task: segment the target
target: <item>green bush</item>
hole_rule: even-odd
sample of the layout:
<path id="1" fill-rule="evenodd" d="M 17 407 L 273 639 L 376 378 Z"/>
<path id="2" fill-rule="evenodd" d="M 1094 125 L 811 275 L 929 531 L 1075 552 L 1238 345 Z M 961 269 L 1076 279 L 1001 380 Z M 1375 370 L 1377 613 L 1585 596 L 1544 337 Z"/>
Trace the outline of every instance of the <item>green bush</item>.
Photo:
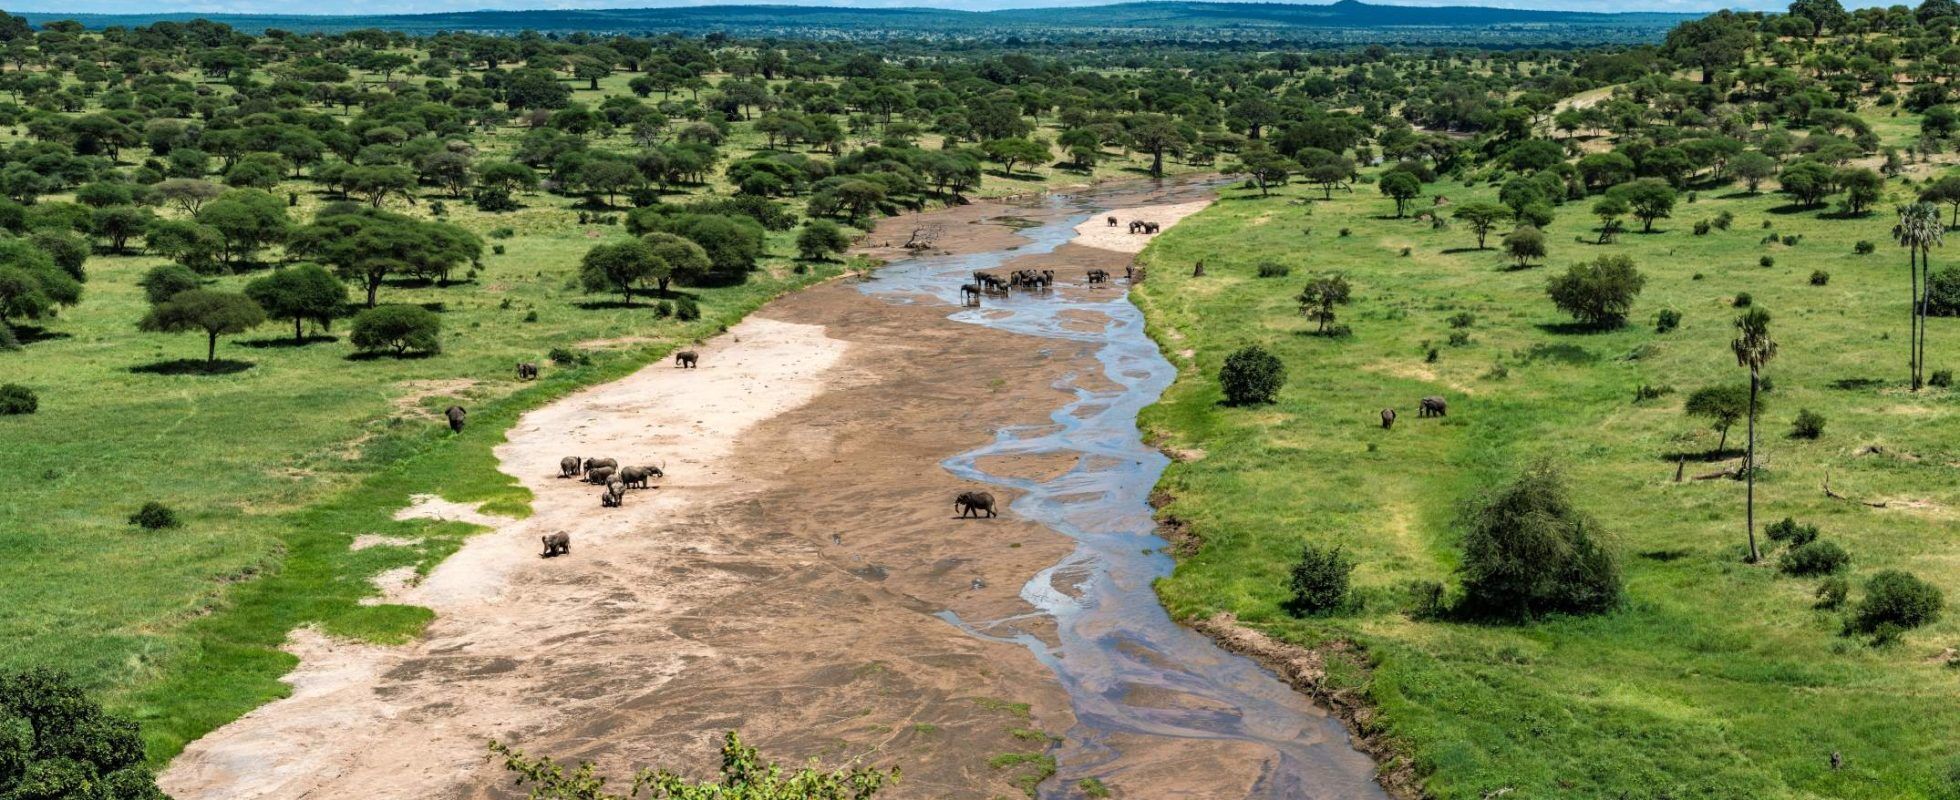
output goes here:
<path id="1" fill-rule="evenodd" d="M 1933 371 L 1928 379 L 1928 384 L 1933 387 L 1944 388 L 1951 387 L 1953 383 L 1952 370 L 1941 369 Z"/>
<path id="2" fill-rule="evenodd" d="M 1681 322 L 1682 316 L 1678 310 L 1672 309 L 1663 309 L 1656 315 L 1655 332 L 1660 333 L 1666 333 L 1675 330 Z"/>
<path id="3" fill-rule="evenodd" d="M 1820 414 L 1807 409 L 1802 409 L 1793 420 L 1791 435 L 1796 438 L 1815 439 L 1821 437 L 1826 423 L 1825 418 Z"/>
<path id="4" fill-rule="evenodd" d="M 1713 224 L 1707 220 L 1701 220 L 1693 224 L 1693 234 L 1697 236 L 1704 236 L 1710 233 Z"/>
<path id="5" fill-rule="evenodd" d="M 149 303 L 153 305 L 160 304 L 181 292 L 199 288 L 202 284 L 199 276 L 191 269 L 180 264 L 172 263 L 154 267 L 147 271 L 139 282 Z"/>
<path id="6" fill-rule="evenodd" d="M 0 415 L 23 415 L 35 413 L 38 409 L 38 396 L 33 390 L 18 384 L 0 385 Z"/>
<path id="7" fill-rule="evenodd" d="M 1734 296 L 1732 302 L 1732 306 L 1738 308 L 1744 308 L 1753 305 L 1753 299 L 1750 293 L 1746 292 L 1741 292 Z"/>
<path id="8" fill-rule="evenodd" d="M 1943 595 L 1938 588 L 1911 574 L 1900 570 L 1882 570 L 1866 581 L 1865 593 L 1847 623 L 1847 627 L 1853 632 L 1875 634 L 1883 626 L 1892 625 L 1902 629 L 1910 629 L 1937 621 L 1942 613 Z"/>
<path id="9" fill-rule="evenodd" d="M 559 366 L 578 366 L 589 365 L 591 361 L 590 356 L 581 352 L 562 347 L 555 347 L 548 350 L 547 359 Z"/>
<path id="10" fill-rule="evenodd" d="M 1593 614 L 1617 607 L 1623 594 L 1619 564 L 1604 542 L 1602 529 L 1591 517 L 1572 505 L 1561 475 L 1546 462 L 1527 468 L 1517 479 L 1470 504 L 1464 515 L 1463 559 L 1459 569 L 1464 595 L 1456 609 L 1465 616 L 1518 619 L 1556 613 Z"/>
<path id="11" fill-rule="evenodd" d="M 66 675 L 42 668 L 0 675 L 0 795 L 13 800 L 98 798 L 120 800 L 167 800 L 144 764 L 144 745 L 136 722 L 106 712 Z"/>
<path id="12" fill-rule="evenodd" d="M 1446 318 L 1446 321 L 1450 327 L 1459 329 L 1471 327 L 1475 323 L 1476 319 L 1475 315 L 1469 312 L 1459 312 Z"/>
<path id="13" fill-rule="evenodd" d="M 358 348 L 364 351 L 390 350 L 399 357 L 412 350 L 427 353 L 441 352 L 440 336 L 441 322 L 437 314 L 419 306 L 400 304 L 388 304 L 365 310 L 356 316 L 351 324 L 350 340 Z"/>
<path id="14" fill-rule="evenodd" d="M 1854 246 L 1854 253 L 1860 255 L 1868 255 L 1876 252 L 1876 246 L 1872 241 L 1860 240 Z"/>
<path id="15" fill-rule="evenodd" d="M 1849 588 L 1849 582 L 1842 577 L 1832 576 L 1824 579 L 1818 586 L 1814 594 L 1816 601 L 1813 607 L 1824 610 L 1836 610 L 1842 607 L 1848 598 Z"/>
<path id="16" fill-rule="evenodd" d="M 1812 272 L 1809 279 L 1810 286 L 1824 286 L 1828 284 L 1830 279 L 1830 274 L 1822 270 L 1817 270 Z"/>
<path id="17" fill-rule="evenodd" d="M 1310 543 L 1304 546 L 1300 560 L 1294 566 L 1291 573 L 1292 599 L 1285 604 L 1286 611 L 1295 616 L 1306 616 L 1338 610 L 1347 604 L 1350 585 L 1350 577 L 1355 564 L 1342 551 L 1339 546 L 1323 547 Z"/>
<path id="18" fill-rule="evenodd" d="M 691 298 L 683 297 L 676 301 L 674 307 L 674 318 L 680 321 L 691 321 L 698 320 L 702 314 L 696 301 Z"/>
<path id="19" fill-rule="evenodd" d="M 1261 262 L 1257 268 L 1257 275 L 1261 278 L 1276 278 L 1287 277 L 1290 273 L 1290 266 L 1273 262 Z"/>
<path id="20" fill-rule="evenodd" d="M 1286 369 L 1277 357 L 1253 344 L 1228 355 L 1218 378 L 1229 405 L 1239 406 L 1273 403 L 1286 380 Z"/>
<path id="21" fill-rule="evenodd" d="M 1788 549 L 1781 557 L 1778 566 L 1783 573 L 1795 576 L 1805 576 L 1834 574 L 1846 568 L 1850 561 L 1850 554 L 1833 541 L 1817 539 Z"/>
<path id="22" fill-rule="evenodd" d="M 1765 526 L 1765 534 L 1771 541 L 1783 543 L 1793 547 L 1804 545 L 1816 540 L 1819 535 L 1819 528 L 1814 525 L 1800 523 L 1789 516 L 1782 520 Z"/>
<path id="23" fill-rule="evenodd" d="M 158 530 L 178 527 L 181 523 L 175 511 L 165 504 L 155 501 L 151 501 L 146 503 L 129 517 L 129 522 L 147 530 Z"/>

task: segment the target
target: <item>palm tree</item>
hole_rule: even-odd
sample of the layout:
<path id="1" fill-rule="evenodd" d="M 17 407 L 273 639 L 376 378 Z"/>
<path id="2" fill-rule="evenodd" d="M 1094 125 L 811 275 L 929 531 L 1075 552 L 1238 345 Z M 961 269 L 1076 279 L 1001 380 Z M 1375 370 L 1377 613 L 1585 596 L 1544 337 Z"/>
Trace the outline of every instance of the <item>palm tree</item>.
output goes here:
<path id="1" fill-rule="evenodd" d="M 1770 314 L 1761 308 L 1751 308 L 1735 320 L 1737 335 L 1731 344 L 1739 365 L 1747 367 L 1750 373 L 1749 390 L 1747 446 L 1743 467 L 1748 486 L 1746 520 L 1749 549 L 1749 561 L 1753 563 L 1761 559 L 1754 532 L 1753 510 L 1754 494 L 1756 427 L 1756 407 L 1762 369 L 1776 356 L 1777 347 L 1769 332 Z"/>
<path id="2" fill-rule="evenodd" d="M 1894 238 L 1900 245 L 1908 248 L 1911 273 L 1911 301 L 1909 305 L 1911 320 L 1908 343 L 1909 351 L 1910 386 L 1916 392 L 1923 384 L 1925 314 L 1927 298 L 1921 289 L 1921 272 L 1927 275 L 1926 288 L 1930 290 L 1930 248 L 1943 243 L 1944 229 L 1938 207 L 1926 201 L 1898 207 L 1899 221 L 1893 231 Z"/>

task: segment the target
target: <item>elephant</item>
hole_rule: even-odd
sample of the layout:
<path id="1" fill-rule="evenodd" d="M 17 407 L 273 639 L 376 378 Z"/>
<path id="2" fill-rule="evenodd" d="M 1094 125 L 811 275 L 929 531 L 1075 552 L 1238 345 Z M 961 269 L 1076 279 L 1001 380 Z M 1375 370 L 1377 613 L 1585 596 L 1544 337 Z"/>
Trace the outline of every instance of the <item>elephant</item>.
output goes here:
<path id="1" fill-rule="evenodd" d="M 517 376 L 520 381 L 537 379 L 539 372 L 539 368 L 535 363 L 519 362 L 516 366 L 516 370 Z"/>
<path id="2" fill-rule="evenodd" d="M 1155 234 L 1160 231 L 1160 224 L 1155 222 L 1145 222 L 1143 225 L 1143 231 L 1146 235 Z"/>
<path id="3" fill-rule="evenodd" d="M 1423 397 L 1419 402 L 1419 417 L 1436 417 L 1447 416 L 1447 405 L 1444 398 L 1437 396 Z"/>
<path id="4" fill-rule="evenodd" d="M 982 288 L 977 284 L 962 284 L 960 287 L 960 300 L 962 305 L 979 305 L 982 293 Z"/>
<path id="5" fill-rule="evenodd" d="M 450 406 L 443 412 L 453 433 L 460 433 L 464 428 L 467 412 L 462 406 Z"/>
<path id="6" fill-rule="evenodd" d="M 579 476 L 583 471 L 583 461 L 578 457 L 566 457 L 561 459 L 560 463 L 561 473 L 561 478 L 567 478 Z"/>
<path id="7" fill-rule="evenodd" d="M 570 535 L 564 532 L 551 533 L 541 537 L 544 550 L 540 557 L 549 558 L 559 555 L 569 555 L 571 549 Z"/>
<path id="8" fill-rule="evenodd" d="M 605 467 L 618 468 L 618 463 L 615 459 L 609 458 L 586 458 L 583 464 L 583 471 L 588 472 L 596 468 Z"/>
<path id="9" fill-rule="evenodd" d="M 651 478 L 664 477 L 664 473 L 660 467 L 627 466 L 620 470 L 617 474 L 617 479 L 622 482 L 629 488 L 646 489 Z"/>
<path id="10" fill-rule="evenodd" d="M 585 481 L 594 485 L 605 485 L 610 482 L 618 470 L 612 467 L 600 467 L 587 470 Z"/>
<path id="11" fill-rule="evenodd" d="M 1107 225 L 1109 227 L 1117 227 L 1119 224 L 1119 219 L 1114 215 L 1106 217 Z"/>
<path id="12" fill-rule="evenodd" d="M 970 514 L 977 516 L 983 511 L 988 518 L 996 517 L 995 498 L 990 492 L 962 492 L 956 497 L 955 506 L 960 512 L 960 518 L 965 518 Z"/>
<path id="13" fill-rule="evenodd" d="M 675 363 L 678 368 L 696 368 L 699 356 L 697 352 L 693 350 L 683 350 L 675 353 Z"/>
<path id="14" fill-rule="evenodd" d="M 607 484 L 606 488 L 601 497 L 603 507 L 613 508 L 622 507 L 627 485 L 621 481 L 613 480 Z"/>
<path id="15" fill-rule="evenodd" d="M 1380 412 L 1381 426 L 1384 430 L 1392 429 L 1397 417 L 1397 412 L 1391 408 L 1385 408 Z"/>
<path id="16" fill-rule="evenodd" d="M 1144 227 L 1145 223 L 1138 221 L 1133 221 L 1129 223 L 1128 232 L 1133 235 L 1142 231 Z"/>
<path id="17" fill-rule="evenodd" d="M 1109 278 L 1109 274 L 1106 270 L 1100 269 L 1091 269 L 1086 274 L 1087 283 L 1092 285 L 1106 283 Z"/>

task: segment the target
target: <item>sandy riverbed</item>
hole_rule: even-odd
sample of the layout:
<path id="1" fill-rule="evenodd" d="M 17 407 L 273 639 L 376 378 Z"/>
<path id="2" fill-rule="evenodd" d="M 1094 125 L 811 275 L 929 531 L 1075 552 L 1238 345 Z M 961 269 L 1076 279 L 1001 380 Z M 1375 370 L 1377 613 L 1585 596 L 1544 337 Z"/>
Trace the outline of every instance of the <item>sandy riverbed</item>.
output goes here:
<path id="1" fill-rule="evenodd" d="M 415 586 L 403 575 L 375 576 L 386 600 L 431 606 L 438 616 L 423 639 L 401 648 L 350 644 L 302 629 L 287 644 L 303 663 L 287 680 L 295 691 L 194 743 L 162 776 L 162 786 L 178 799 L 520 797 L 483 748 L 493 738 L 564 760 L 590 759 L 618 778 L 646 765 L 711 775 L 720 733 L 735 728 L 775 760 L 901 764 L 907 776 L 892 797 L 979 798 L 1017 795 L 1016 772 L 988 766 L 994 755 L 1040 749 L 1012 733 L 1028 727 L 1060 736 L 1073 722 L 1065 692 L 1023 646 L 978 640 L 932 615 L 948 609 L 969 620 L 1003 620 L 1028 612 L 1019 587 L 1072 549 L 1067 539 L 1010 514 L 986 522 L 953 520 L 949 498 L 970 487 L 936 466 L 941 459 L 988 441 L 1002 425 L 1038 424 L 1069 398 L 1055 387 L 1061 374 L 1098 372 L 1091 348 L 950 322 L 944 306 L 891 304 L 840 281 L 779 300 L 704 347 L 698 371 L 658 364 L 526 415 L 497 451 L 503 469 L 537 493 L 530 519 L 476 519 L 493 526 Z M 616 509 L 600 509 L 595 488 L 555 477 L 560 456 L 609 454 L 625 463 L 665 463 L 670 477 Z M 1013 235 L 1000 207 L 970 206 L 885 223 L 877 235 L 901 240 L 922 218 L 944 229 L 935 246 L 955 253 L 994 248 Z M 1232 796 L 1257 770 L 1208 777 L 1179 769 L 1233 755 L 1195 742 L 1179 752 L 1138 752 L 1138 775 L 1165 772 L 1164 796 Z M 1105 238 L 1099 230 L 1025 266 L 1121 269 L 1131 251 L 1081 242 Z M 571 557 L 539 560 L 538 536 L 563 529 L 574 537 Z M 1173 224 L 1203 202 L 1118 211 Z M 403 513 L 457 519 L 474 512 L 431 497 Z M 1040 637 L 1050 635 L 1038 616 L 1009 627 Z M 1030 477 L 1053 471 L 1053 464 L 1027 463 Z"/>
<path id="2" fill-rule="evenodd" d="M 1075 228 L 1077 235 L 1073 244 L 1131 254 L 1140 253 L 1155 236 L 1145 234 L 1130 234 L 1128 226 L 1133 221 L 1149 221 L 1161 224 L 1160 234 L 1183 219 L 1202 210 L 1211 204 L 1210 200 L 1143 206 L 1116 209 L 1083 222 Z M 1118 220 L 1117 226 L 1108 225 L 1108 217 Z"/>

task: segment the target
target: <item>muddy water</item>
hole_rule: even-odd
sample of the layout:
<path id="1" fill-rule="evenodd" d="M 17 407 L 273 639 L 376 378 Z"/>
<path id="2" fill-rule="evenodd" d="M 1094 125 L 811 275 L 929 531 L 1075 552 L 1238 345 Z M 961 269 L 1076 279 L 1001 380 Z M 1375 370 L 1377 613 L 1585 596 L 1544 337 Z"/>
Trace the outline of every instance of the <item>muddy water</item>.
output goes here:
<path id="1" fill-rule="evenodd" d="M 1010 509 L 1066 535 L 1077 543 L 1072 555 L 1035 576 L 1021 590 L 1022 597 L 1055 621 L 1054 642 L 1020 630 L 1017 618 L 977 620 L 942 612 L 941 617 L 980 638 L 1020 643 L 1052 669 L 1069 694 L 1078 723 L 1055 749 L 1059 774 L 1040 788 L 1042 798 L 1076 797 L 1078 780 L 1095 777 L 1133 796 L 1153 796 L 1150 788 L 1125 779 L 1125 752 L 1249 752 L 1258 775 L 1217 775 L 1205 797 L 1292 798 L 1386 798 L 1373 779 L 1374 764 L 1352 747 L 1343 725 L 1251 661 L 1219 649 L 1211 640 L 1172 621 L 1153 592 L 1152 581 L 1170 574 L 1174 565 L 1155 529 L 1147 497 L 1169 460 L 1141 440 L 1136 413 L 1156 400 L 1177 372 L 1145 334 L 1142 314 L 1121 291 L 1064 286 L 1052 292 L 986 298 L 983 307 L 956 311 L 954 320 L 1047 339 L 1098 346 L 1101 375 L 1070 375 L 1060 387 L 1076 398 L 1052 413 L 1046 426 L 1000 430 L 994 443 L 947 459 L 941 466 L 960 477 L 995 484 L 1017 496 Z M 1074 237 L 1074 226 L 1110 207 L 1095 194 L 1044 197 L 1018 213 L 1035 226 L 1019 230 L 1026 242 L 986 252 L 893 261 L 861 290 L 894 302 L 917 302 L 928 297 L 954 305 L 971 272 L 1033 266 L 1065 268 L 1055 251 Z M 991 475 L 982 465 L 1057 454 L 1074 457 L 1074 467 L 1044 480 Z M 1188 184 L 1151 191 L 1141 202 L 1164 203 L 1203 198 L 1210 187 Z"/>

